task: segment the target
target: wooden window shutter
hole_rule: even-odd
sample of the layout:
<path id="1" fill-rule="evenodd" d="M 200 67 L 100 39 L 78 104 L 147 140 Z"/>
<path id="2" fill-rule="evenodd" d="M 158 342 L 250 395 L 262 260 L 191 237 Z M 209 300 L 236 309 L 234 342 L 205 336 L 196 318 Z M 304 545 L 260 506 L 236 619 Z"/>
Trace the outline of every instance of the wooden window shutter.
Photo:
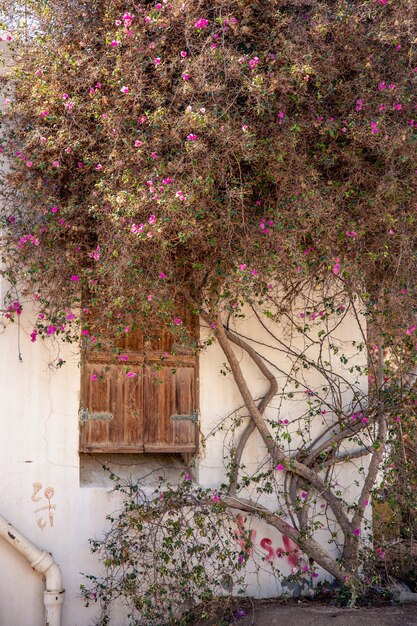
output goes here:
<path id="1" fill-rule="evenodd" d="M 82 371 L 80 422 L 80 451 L 86 453 L 170 453 L 188 453 L 196 450 L 198 439 L 196 417 L 198 402 L 197 382 L 198 370 L 198 359 L 191 351 L 178 347 L 178 356 L 167 355 L 173 344 L 173 336 L 164 332 L 151 350 L 145 351 L 140 333 L 127 334 L 121 345 L 123 351 L 129 358 L 127 362 L 118 362 L 116 357 L 101 353 L 87 355 Z M 185 313 L 182 321 L 196 333 L 198 328 L 196 317 Z M 136 377 L 127 377 L 126 364 Z"/>
<path id="2" fill-rule="evenodd" d="M 161 367 L 148 361 L 144 368 L 143 386 L 144 408 L 144 452 L 194 452 L 197 443 L 196 420 L 196 363 L 191 359 L 187 361 L 166 363 Z"/>
<path id="3" fill-rule="evenodd" d="M 137 374 L 137 378 L 128 378 L 123 367 L 105 361 L 100 363 L 92 360 L 86 363 L 83 368 L 83 384 L 80 414 L 81 429 L 80 434 L 80 451 L 85 452 L 143 452 L 143 379 L 140 373 L 142 368 L 132 364 L 130 369 Z"/>

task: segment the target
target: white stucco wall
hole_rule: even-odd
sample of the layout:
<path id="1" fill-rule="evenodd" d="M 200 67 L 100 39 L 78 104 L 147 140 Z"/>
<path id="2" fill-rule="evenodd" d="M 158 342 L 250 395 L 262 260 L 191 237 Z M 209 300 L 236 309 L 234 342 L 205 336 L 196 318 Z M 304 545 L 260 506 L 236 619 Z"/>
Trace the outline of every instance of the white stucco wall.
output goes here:
<path id="1" fill-rule="evenodd" d="M 92 623 L 96 612 L 95 607 L 85 608 L 79 594 L 82 572 L 97 573 L 98 564 L 89 551 L 88 538 L 101 537 L 106 525 L 105 516 L 118 508 L 117 495 L 113 494 L 108 476 L 101 468 L 99 459 L 85 457 L 80 460 L 78 452 L 78 419 L 80 380 L 77 351 L 73 346 L 30 342 L 30 307 L 26 306 L 21 320 L 20 341 L 23 363 L 18 358 L 18 325 L 8 323 L 5 333 L 0 319 L 0 491 L 0 513 L 37 545 L 52 552 L 62 571 L 66 597 L 63 609 L 63 626 L 87 626 Z M 13 549 L 0 540 L 0 626 L 42 626 L 44 613 L 42 580 Z M 212 345 L 200 358 L 200 416 L 202 434 L 207 435 L 228 415 L 236 411 L 242 402 L 231 376 L 220 374 L 225 358 L 217 345 Z M 216 488 L 224 479 L 224 431 L 207 439 L 197 464 L 196 479 L 204 486 Z M 178 462 L 167 456 L 161 459 L 139 456 L 113 459 L 117 472 L 139 476 L 162 461 L 172 481 L 179 473 Z M 278 549 L 284 547 L 282 537 L 258 522 L 252 522 L 253 536 L 258 558 L 274 553 L 274 563 L 288 575 L 291 566 L 275 555 Z M 274 595 L 280 589 L 275 579 L 265 571 L 257 577 L 250 565 L 248 592 L 260 596 Z M 266 381 L 240 349 L 237 353 L 254 395 L 258 398 L 266 389 Z M 297 391 L 295 401 L 282 400 L 279 415 L 290 417 L 289 431 L 297 429 L 296 418 L 305 410 L 306 396 Z M 250 440 L 243 460 L 249 469 L 254 469 L 264 456 L 264 446 L 255 433 Z M 273 348 L 258 346 L 261 352 L 280 368 L 276 373 L 280 390 L 291 363 Z M 250 315 L 238 329 L 244 334 L 266 342 L 271 339 Z M 361 340 L 358 329 L 350 317 L 336 332 L 341 341 Z M 350 488 L 357 474 L 354 464 L 340 472 L 340 483 Z M 61 369 L 50 368 L 51 358 L 57 349 L 66 363 Z M 319 376 L 311 372 L 305 376 L 312 391 L 322 383 Z M 270 418 L 278 415 L 278 398 L 267 411 Z M 122 615 L 116 615 L 111 626 L 126 626 Z M 312 432 L 317 432 L 321 424 L 313 425 Z M 366 390 L 366 382 L 363 378 L 359 384 Z M 328 540 L 323 532 L 323 543 Z M 354 488 L 350 497 L 356 497 Z M 349 392 L 344 399 L 349 402 Z M 224 425 L 230 426 L 231 418 Z"/>
<path id="2" fill-rule="evenodd" d="M 62 571 L 66 597 L 63 613 L 63 626 L 88 626 L 95 612 L 94 607 L 86 609 L 79 595 L 79 586 L 82 581 L 81 572 L 97 572 L 97 563 L 89 551 L 88 539 L 102 534 L 105 527 L 105 515 L 117 509 L 117 496 L 111 493 L 110 484 L 96 459 L 89 459 L 80 479 L 80 462 L 78 447 L 79 372 L 77 352 L 70 346 L 60 346 L 60 356 L 66 360 L 66 365 L 57 370 L 48 366 L 56 344 L 30 343 L 29 311 L 21 317 L 21 345 L 23 364 L 18 360 L 18 326 L 12 323 L 0 337 L 0 459 L 1 485 L 0 512 L 34 543 L 52 552 Z M 8 546 L 0 541 L 0 624 L 6 626 L 41 626 L 43 617 L 42 583 L 38 575 L 31 571 L 27 563 Z M 200 358 L 200 402 L 202 431 L 207 433 L 225 416 L 242 404 L 231 376 L 224 376 L 219 372 L 225 360 L 218 346 L 213 345 Z M 198 464 L 198 480 L 202 485 L 216 487 L 224 480 L 223 437 L 222 433 L 207 440 Z M 266 596 L 277 593 L 277 582 L 265 573 L 260 577 L 251 576 L 250 594 Z M 260 555 L 269 553 L 259 545 L 262 539 L 270 539 L 269 545 L 276 549 L 283 546 L 281 537 L 256 522 L 254 542 Z M 255 396 L 265 390 L 265 383 L 256 368 L 237 350 L 243 368 L 248 375 Z M 245 461 L 253 466 L 265 453 L 257 435 L 249 443 Z M 126 463 L 135 462 L 124 471 L 139 475 L 143 470 L 146 457 L 126 458 Z M 344 334 L 351 340 L 355 335 L 355 328 L 351 320 L 338 334 Z M 240 329 L 246 334 L 255 331 L 255 321 L 249 318 Z M 355 470 L 343 470 L 347 485 L 355 478 Z M 51 487 L 55 492 L 48 503 L 44 490 Z M 291 567 L 282 561 L 274 563 L 288 573 Z M 175 475 L 175 461 L 169 464 L 172 479 Z M 49 504 L 54 506 L 52 524 L 48 510 Z M 115 617 L 114 625 L 124 625 L 123 619 Z M 257 337 L 262 341 L 262 333 L 257 329 Z M 296 410 L 292 404 L 287 413 Z"/>

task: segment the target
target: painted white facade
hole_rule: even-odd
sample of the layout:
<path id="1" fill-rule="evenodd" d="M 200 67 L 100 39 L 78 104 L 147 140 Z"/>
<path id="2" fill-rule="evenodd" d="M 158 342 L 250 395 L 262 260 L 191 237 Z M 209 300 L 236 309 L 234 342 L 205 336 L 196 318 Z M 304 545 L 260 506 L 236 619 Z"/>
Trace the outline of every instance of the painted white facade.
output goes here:
<path id="1" fill-rule="evenodd" d="M 96 607 L 85 608 L 79 593 L 80 584 L 83 580 L 81 573 L 98 573 L 99 565 L 89 549 L 88 538 L 101 537 L 106 527 L 105 516 L 118 508 L 118 496 L 111 492 L 112 484 L 97 457 L 80 457 L 78 453 L 80 381 L 79 358 L 76 347 L 42 342 L 31 343 L 29 335 L 32 329 L 30 307 L 25 307 L 20 330 L 20 346 L 23 362 L 19 361 L 19 330 L 16 322 L 3 329 L 0 322 L 0 512 L 36 545 L 51 552 L 61 569 L 66 594 L 63 610 L 63 626 L 87 626 L 93 623 Z M 43 581 L 10 546 L 0 540 L 0 626 L 42 626 L 44 622 Z M 242 402 L 231 375 L 222 376 L 221 371 L 225 358 L 218 345 L 212 345 L 200 358 L 200 422 L 202 434 L 207 435 L 227 416 L 238 410 Z M 208 438 L 201 448 L 195 478 L 201 485 L 216 488 L 224 479 L 224 431 L 219 431 L 216 436 Z M 172 481 L 184 469 L 169 455 L 159 457 L 131 456 L 106 458 L 107 465 L 113 461 L 116 473 L 140 477 L 163 462 Z M 259 596 L 274 596 L 280 589 L 273 577 L 265 572 L 259 576 L 248 574 L 248 593 Z M 258 370 L 238 348 L 238 355 L 254 396 L 259 398 L 266 390 L 266 382 Z M 258 523 L 253 523 L 254 543 L 265 557 L 269 552 L 261 547 L 261 541 L 267 538 L 274 551 L 283 546 L 282 537 Z M 250 440 L 243 460 L 248 468 L 255 467 L 265 456 L 265 449 L 256 432 Z M 290 422 L 289 429 L 296 430 L 296 418 L 306 409 L 306 395 L 281 406 L 281 415 L 287 413 Z M 254 318 L 250 316 L 238 327 L 242 333 L 262 342 L 271 340 Z M 359 330 L 351 317 L 336 331 L 341 341 L 361 340 Z M 291 364 L 276 350 L 259 346 L 260 351 L 282 370 L 287 371 Z M 357 475 L 355 463 L 340 471 L 339 482 L 349 488 Z M 57 351 L 66 364 L 60 369 L 53 369 L 49 364 Z M 322 383 L 318 376 L 311 373 L 306 376 L 309 388 L 314 389 Z M 126 626 L 124 615 L 115 615 L 112 626 Z M 273 417 L 278 412 L 274 400 L 266 415 Z M 286 376 L 276 371 L 280 389 Z M 278 563 L 288 575 L 291 566 L 284 563 Z M 323 531 L 323 545 L 327 544 L 327 534 Z M 366 382 L 363 378 L 359 384 L 366 390 Z M 319 433 L 320 423 L 311 427 Z M 231 425 L 231 416 L 225 423 L 226 428 Z M 350 400 L 346 391 L 345 403 Z M 354 488 L 350 497 L 356 497 Z"/>
<path id="2" fill-rule="evenodd" d="M 66 595 L 63 611 L 63 626 L 87 626 L 92 623 L 95 607 L 86 609 L 79 595 L 79 586 L 83 580 L 80 572 L 93 573 L 98 571 L 98 564 L 89 551 L 88 538 L 100 537 L 106 525 L 105 516 L 118 508 L 117 496 L 111 493 L 111 484 L 99 461 L 88 457 L 80 462 L 78 451 L 78 421 L 80 374 L 77 351 L 71 346 L 59 346 L 60 355 L 67 363 L 59 370 L 50 368 L 51 352 L 57 349 L 57 344 L 31 343 L 29 316 L 24 314 L 21 321 L 21 347 L 23 363 L 18 360 L 18 326 L 12 323 L 0 336 L 0 459 L 1 485 L 0 512 L 35 544 L 50 551 L 61 568 Z M 0 626 L 41 626 L 43 622 L 42 580 L 6 543 L 0 542 Z M 225 376 L 219 373 L 225 360 L 218 346 L 213 345 L 200 357 L 200 403 L 202 432 L 207 433 L 223 418 L 241 405 L 237 389 L 230 375 Z M 201 452 L 196 479 L 204 486 L 217 487 L 224 477 L 223 446 L 224 432 L 209 438 Z M 263 596 L 274 595 L 278 591 L 276 581 L 265 573 L 260 577 L 251 576 L 250 594 Z M 158 459 L 142 456 L 117 458 L 117 463 L 126 463 L 125 472 L 138 476 L 152 464 L 156 466 Z M 249 376 L 252 391 L 256 397 L 265 391 L 265 380 L 238 349 L 243 369 Z M 264 448 L 255 433 L 248 446 L 245 463 L 254 465 L 264 454 Z M 266 537 L 274 548 L 282 547 L 282 537 L 255 523 L 255 543 Z M 349 484 L 356 476 L 354 465 L 344 468 L 339 480 Z M 352 341 L 357 331 L 351 321 L 337 332 Z M 255 321 L 249 318 L 239 328 L 245 334 L 255 332 Z M 169 455 L 158 461 L 167 463 L 171 479 L 175 479 L 175 463 Z M 126 623 L 121 616 L 114 619 L 114 625 L 121 626 Z M 301 405 L 289 407 L 293 417 Z M 261 342 L 264 338 L 258 327 L 255 335 Z M 310 380 L 311 389 L 320 381 Z M 123 469 L 117 464 L 115 468 L 119 474 Z M 289 573 L 289 567 L 284 565 L 284 572 Z"/>

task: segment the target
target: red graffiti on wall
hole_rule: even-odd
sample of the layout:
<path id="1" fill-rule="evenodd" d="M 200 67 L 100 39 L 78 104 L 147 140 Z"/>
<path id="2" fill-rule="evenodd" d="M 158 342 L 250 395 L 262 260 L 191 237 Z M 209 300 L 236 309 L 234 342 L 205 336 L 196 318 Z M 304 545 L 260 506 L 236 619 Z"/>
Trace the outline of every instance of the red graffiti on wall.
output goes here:
<path id="1" fill-rule="evenodd" d="M 265 557 L 266 561 L 272 561 L 276 558 L 281 558 L 286 557 L 289 564 L 293 567 L 298 565 L 300 555 L 300 551 L 297 545 L 287 536 L 283 535 L 282 537 L 284 548 L 281 547 L 275 548 L 271 539 L 266 537 L 261 539 L 260 546 L 267 553 Z"/>
<path id="2" fill-rule="evenodd" d="M 285 557 L 291 567 L 296 567 L 299 563 L 301 552 L 297 545 L 288 536 L 282 535 L 282 539 L 284 547 L 275 548 L 271 539 L 267 537 L 262 538 L 259 543 L 260 547 L 266 552 L 265 560 L 272 561 L 277 558 L 281 558 Z M 234 533 L 243 553 L 250 555 L 252 551 L 252 547 L 248 547 L 248 542 L 253 544 L 256 537 L 256 530 L 249 530 L 245 528 L 244 520 L 242 515 L 239 515 L 237 519 L 237 528 Z"/>

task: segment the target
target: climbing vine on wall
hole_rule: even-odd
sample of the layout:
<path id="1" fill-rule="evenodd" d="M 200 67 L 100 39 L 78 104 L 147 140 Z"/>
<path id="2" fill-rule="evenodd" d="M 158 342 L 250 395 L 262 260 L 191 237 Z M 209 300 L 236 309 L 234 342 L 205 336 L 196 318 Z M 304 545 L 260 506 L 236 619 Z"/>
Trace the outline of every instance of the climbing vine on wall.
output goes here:
<path id="1" fill-rule="evenodd" d="M 36 0 L 24 3 L 5 1 L 5 48 L 13 59 L 6 71 L 1 156 L 10 169 L 2 168 L 1 243 L 3 274 L 9 285 L 4 318 L 14 323 L 30 300 L 37 312 L 31 331 L 31 342 L 50 337 L 80 343 L 84 349 L 117 349 L 122 335 L 140 330 L 150 340 L 165 327 L 182 342 L 190 341 L 180 312 L 185 305 L 198 314 L 210 334 L 193 349 L 218 341 L 243 402 L 243 413 L 231 417 L 235 440 L 229 451 L 229 483 L 223 498 L 223 506 L 258 515 L 299 545 L 310 558 L 350 588 L 353 598 L 365 583 L 359 576 L 365 512 L 382 462 L 399 440 L 396 417 L 412 413 L 415 360 L 417 104 L 416 10 L 413 1 L 320 1 L 312 5 L 295 0 L 259 3 L 242 0 L 123 2 L 116 0 Z M 253 339 L 240 335 L 234 323 L 250 311 L 291 366 L 280 373 Z M 332 467 L 366 455 L 367 462 L 359 466 L 360 497 L 352 507 L 337 483 Z M 241 464 L 247 442 L 255 431 L 262 437 L 268 468 L 248 476 Z M 254 362 L 270 387 L 263 397 L 255 398 L 237 357 L 238 349 Z M 347 314 L 354 316 L 363 336 L 345 352 L 332 337 Z M 302 392 L 309 408 L 301 420 L 270 404 L 278 393 L 287 400 Z M 333 521 L 339 530 L 328 530 L 339 551 L 337 557 L 322 548 L 314 536 L 324 522 L 331 529 Z M 311 350 L 281 343 L 272 325 L 288 325 L 289 336 L 302 338 Z M 254 500 L 253 493 L 275 493 L 275 501 L 266 507 Z M 315 369 L 321 384 L 311 389 L 303 375 Z M 321 419 L 323 430 L 314 436 L 309 427 L 313 417 Z M 367 396 L 361 381 L 369 373 L 371 386 Z M 300 443 L 291 445 L 290 423 Z M 327 521 L 317 520 L 317 507 L 322 507 Z M 277 381 L 282 373 L 287 381 L 281 390 Z"/>

